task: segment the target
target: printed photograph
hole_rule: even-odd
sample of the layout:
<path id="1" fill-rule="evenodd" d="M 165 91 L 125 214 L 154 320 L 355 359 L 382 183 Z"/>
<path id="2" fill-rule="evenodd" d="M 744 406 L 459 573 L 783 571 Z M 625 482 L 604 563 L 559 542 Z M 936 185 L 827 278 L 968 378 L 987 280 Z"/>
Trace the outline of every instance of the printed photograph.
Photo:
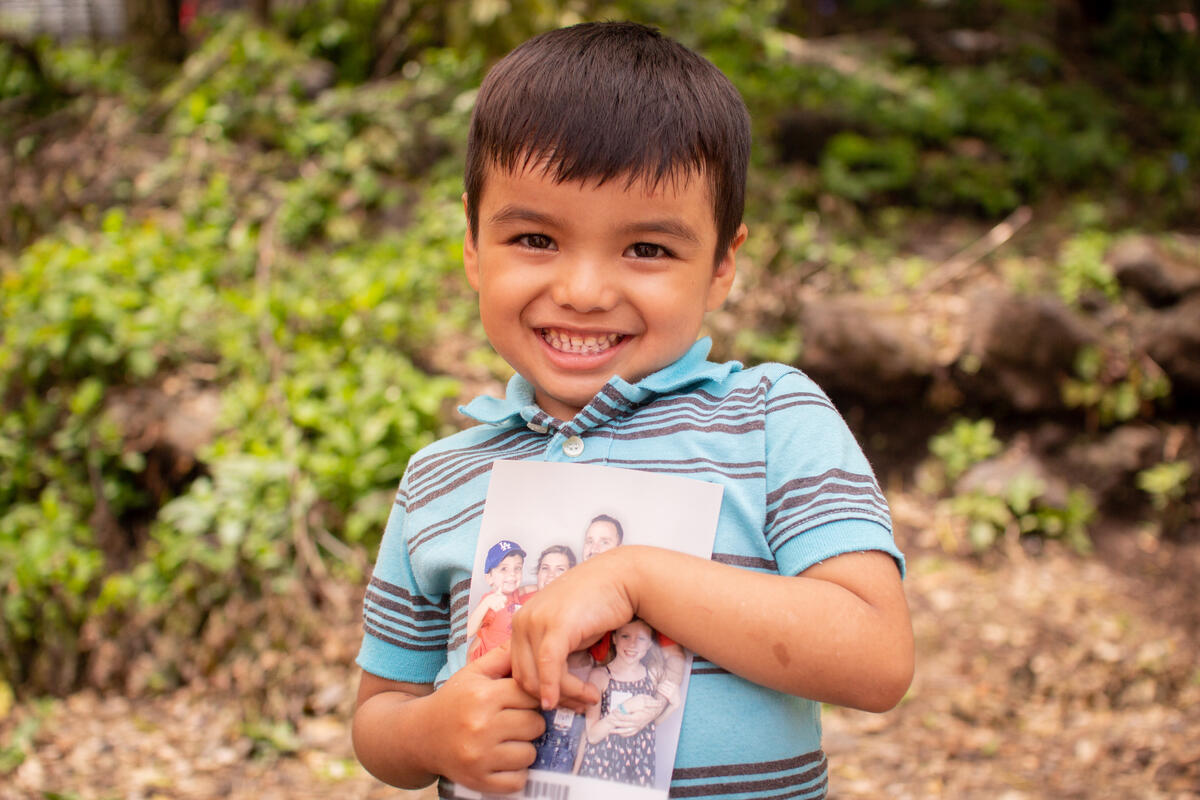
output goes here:
<path id="1" fill-rule="evenodd" d="M 482 521 L 470 595 L 468 621 L 468 661 L 477 658 L 510 638 L 513 617 L 530 597 L 583 561 L 628 543 L 664 547 L 706 558 L 711 556 L 721 499 L 722 487 L 700 481 L 593 465 L 501 461 L 494 465 Z M 539 751 L 529 780 L 537 795 L 565 799 L 666 797 L 681 723 L 691 655 L 640 619 L 633 619 L 567 660 L 570 672 L 596 686 L 602 700 L 582 715 L 563 708 L 546 711 L 546 731 L 535 743 Z"/>

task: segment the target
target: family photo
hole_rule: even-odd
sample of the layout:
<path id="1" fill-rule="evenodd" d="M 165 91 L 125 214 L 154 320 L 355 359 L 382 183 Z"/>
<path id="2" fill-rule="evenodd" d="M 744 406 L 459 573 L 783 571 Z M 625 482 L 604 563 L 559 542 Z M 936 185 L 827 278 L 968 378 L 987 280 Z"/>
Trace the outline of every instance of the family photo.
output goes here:
<path id="1" fill-rule="evenodd" d="M 578 564 L 626 544 L 651 544 L 709 557 L 722 493 L 718 486 L 701 482 L 591 465 L 497 462 L 493 467 L 476 556 L 467 622 L 468 662 L 509 640 L 513 616 L 528 599 Z M 567 670 L 596 688 L 601 699 L 583 715 L 562 707 L 543 711 L 546 730 L 534 743 L 538 754 L 530 770 L 567 777 L 546 776 L 573 786 L 588 786 L 587 778 L 666 792 L 679 730 L 690 656 L 677 644 L 635 617 L 568 658 Z M 610 797 L 611 788 L 594 789 L 596 797 Z M 552 496 L 540 491 L 545 484 L 558 487 Z"/>

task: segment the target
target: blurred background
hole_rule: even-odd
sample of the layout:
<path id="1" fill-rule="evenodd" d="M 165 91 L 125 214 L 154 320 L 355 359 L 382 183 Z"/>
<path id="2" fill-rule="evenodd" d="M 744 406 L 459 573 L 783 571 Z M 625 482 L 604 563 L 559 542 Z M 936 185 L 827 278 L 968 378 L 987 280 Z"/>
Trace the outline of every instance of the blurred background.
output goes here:
<path id="1" fill-rule="evenodd" d="M 795 363 L 825 385 L 861 439 L 891 500 L 898 542 L 908 554 L 919 673 L 906 701 L 886 716 L 829 710 L 824 731 L 833 798 L 1200 798 L 1200 606 L 1194 598 L 1200 550 L 1200 3 L 1121 0 L 718 0 L 549 3 L 535 0 L 0 0 L 0 798 L 397 797 L 358 769 L 348 745 L 361 596 L 399 478 L 413 451 L 466 423 L 454 407 L 481 392 L 499 392 L 510 371 L 486 346 L 461 269 L 463 146 L 475 89 L 490 63 L 534 33 L 588 19 L 632 19 L 653 24 L 715 61 L 742 91 L 754 120 L 755 145 L 746 212 L 750 230 L 732 300 L 707 322 L 716 358 Z"/>

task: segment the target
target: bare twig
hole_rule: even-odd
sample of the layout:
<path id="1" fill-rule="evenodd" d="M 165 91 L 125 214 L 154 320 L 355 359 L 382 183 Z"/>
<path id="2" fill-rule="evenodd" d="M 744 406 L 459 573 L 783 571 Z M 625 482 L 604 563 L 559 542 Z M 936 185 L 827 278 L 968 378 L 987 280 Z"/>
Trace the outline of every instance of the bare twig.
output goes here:
<path id="1" fill-rule="evenodd" d="M 1033 214 L 1029 206 L 1020 206 L 1001 222 L 995 226 L 984 235 L 933 269 L 916 288 L 916 294 L 923 295 L 937 291 L 963 276 L 969 269 L 1007 242 L 1021 229 L 1031 221 Z"/>
<path id="2" fill-rule="evenodd" d="M 811 64 L 824 67 L 840 74 L 870 82 L 894 94 L 901 95 L 911 92 L 911 88 L 906 86 L 892 75 L 877 67 L 871 66 L 845 51 L 845 42 L 835 37 L 819 40 L 808 39 L 789 33 L 782 33 L 781 38 L 782 44 L 791 58 L 797 62 Z"/>

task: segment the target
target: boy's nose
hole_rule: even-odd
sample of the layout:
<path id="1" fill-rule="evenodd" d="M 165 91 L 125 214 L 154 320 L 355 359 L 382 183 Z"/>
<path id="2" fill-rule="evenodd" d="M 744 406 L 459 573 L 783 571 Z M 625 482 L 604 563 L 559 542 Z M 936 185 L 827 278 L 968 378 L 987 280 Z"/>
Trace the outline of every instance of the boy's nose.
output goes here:
<path id="1" fill-rule="evenodd" d="M 611 266 L 598 259 L 579 258 L 560 264 L 555 276 L 550 298 L 558 305 L 582 313 L 607 310 L 612 308 L 616 303 L 618 294 L 612 278 Z"/>

